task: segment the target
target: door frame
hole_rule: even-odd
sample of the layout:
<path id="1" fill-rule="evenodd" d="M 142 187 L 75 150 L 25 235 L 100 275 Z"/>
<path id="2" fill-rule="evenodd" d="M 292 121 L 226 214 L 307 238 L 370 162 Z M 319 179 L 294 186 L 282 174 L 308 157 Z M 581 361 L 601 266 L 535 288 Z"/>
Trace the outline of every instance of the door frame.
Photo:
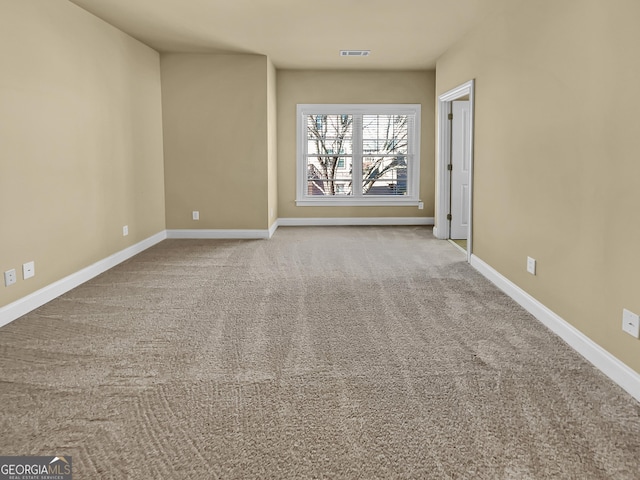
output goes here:
<path id="1" fill-rule="evenodd" d="M 469 178 L 469 219 L 467 237 L 467 260 L 470 260 L 472 253 L 473 196 L 474 124 L 474 112 L 475 80 L 472 79 L 438 96 L 437 113 L 438 124 L 437 145 L 438 154 L 436 165 L 436 175 L 437 203 L 434 234 L 438 239 L 450 239 L 450 223 L 447 217 L 450 206 L 450 173 L 447 167 L 450 162 L 452 127 L 448 115 L 451 111 L 451 103 L 468 95 L 470 110 L 470 122 L 469 149 L 470 155 Z"/>

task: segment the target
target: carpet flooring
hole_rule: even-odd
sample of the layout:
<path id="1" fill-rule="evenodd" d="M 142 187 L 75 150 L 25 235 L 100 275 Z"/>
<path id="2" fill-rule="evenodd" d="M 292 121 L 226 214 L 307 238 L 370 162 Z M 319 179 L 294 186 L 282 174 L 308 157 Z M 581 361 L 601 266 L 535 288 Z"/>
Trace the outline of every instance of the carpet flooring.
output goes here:
<path id="1" fill-rule="evenodd" d="M 0 455 L 71 455 L 76 479 L 640 479 L 640 405 L 469 266 L 459 250 L 424 227 L 311 227 L 279 229 L 271 240 L 167 240 L 0 329 Z"/>

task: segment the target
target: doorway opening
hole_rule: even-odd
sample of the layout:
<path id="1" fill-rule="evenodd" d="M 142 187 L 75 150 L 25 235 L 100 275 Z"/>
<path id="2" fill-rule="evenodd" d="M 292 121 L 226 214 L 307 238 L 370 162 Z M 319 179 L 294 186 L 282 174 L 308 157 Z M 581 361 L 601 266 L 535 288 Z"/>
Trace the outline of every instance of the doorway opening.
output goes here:
<path id="1" fill-rule="evenodd" d="M 474 79 L 443 94 L 438 97 L 438 150 L 437 173 L 437 203 L 434 233 L 437 238 L 449 240 L 466 252 L 469 261 L 472 253 L 472 213 L 473 197 L 472 193 L 473 169 Z"/>

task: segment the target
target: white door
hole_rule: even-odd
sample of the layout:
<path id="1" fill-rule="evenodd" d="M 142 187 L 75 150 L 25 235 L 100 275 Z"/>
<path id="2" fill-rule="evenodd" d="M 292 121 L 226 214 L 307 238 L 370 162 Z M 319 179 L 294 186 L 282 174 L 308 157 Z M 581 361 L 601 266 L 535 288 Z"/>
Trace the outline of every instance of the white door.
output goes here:
<path id="1" fill-rule="evenodd" d="M 469 222 L 470 164 L 470 108 L 469 101 L 452 101 L 452 117 L 451 172 L 451 208 L 450 239 L 467 239 Z"/>

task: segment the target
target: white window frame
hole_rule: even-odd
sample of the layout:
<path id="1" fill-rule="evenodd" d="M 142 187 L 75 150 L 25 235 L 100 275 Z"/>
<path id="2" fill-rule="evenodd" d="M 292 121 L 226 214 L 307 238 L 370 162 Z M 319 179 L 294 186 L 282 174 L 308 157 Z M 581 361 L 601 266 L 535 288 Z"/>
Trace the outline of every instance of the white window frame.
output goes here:
<path id="1" fill-rule="evenodd" d="M 420 202 L 420 134 L 421 104 L 297 104 L 297 141 L 296 206 L 417 206 Z M 353 142 L 354 187 L 352 196 L 320 196 L 308 195 L 306 154 L 307 142 L 307 129 L 306 120 L 307 116 L 316 114 L 339 115 L 407 115 L 412 117 L 413 131 L 409 130 L 407 177 L 407 195 L 363 195 L 360 189 L 355 188 L 355 179 L 361 177 L 362 153 L 362 133 L 354 125 Z M 356 168 L 356 163 L 360 163 L 360 167 Z"/>

